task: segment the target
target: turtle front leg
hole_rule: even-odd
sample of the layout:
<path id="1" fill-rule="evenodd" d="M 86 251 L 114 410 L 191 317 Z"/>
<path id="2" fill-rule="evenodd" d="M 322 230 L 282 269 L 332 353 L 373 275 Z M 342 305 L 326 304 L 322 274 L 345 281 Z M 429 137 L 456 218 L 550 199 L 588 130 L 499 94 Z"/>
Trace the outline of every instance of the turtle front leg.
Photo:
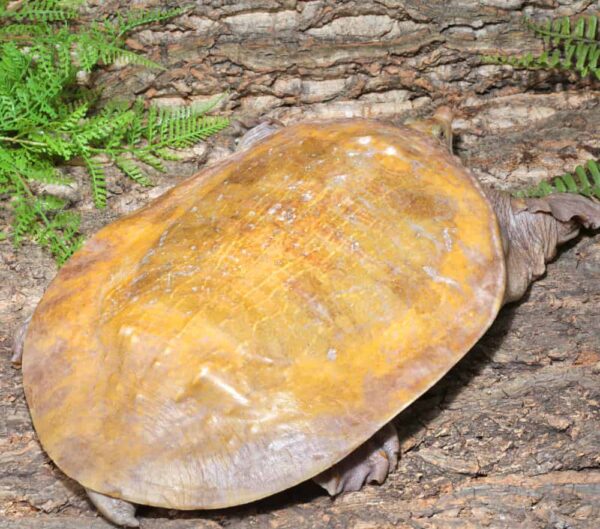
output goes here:
<path id="1" fill-rule="evenodd" d="M 544 274 L 547 262 L 554 258 L 559 245 L 576 237 L 581 227 L 592 229 L 600 228 L 600 203 L 592 199 L 577 194 L 558 193 L 542 198 L 519 199 L 500 191 L 485 189 L 486 193 L 491 201 L 499 221 L 506 263 L 507 285 L 503 302 L 508 303 L 517 300 L 523 296 L 530 284 Z"/>
<path id="2" fill-rule="evenodd" d="M 245 150 L 259 143 L 264 139 L 281 129 L 284 125 L 276 119 L 266 118 L 260 123 L 247 131 L 239 140 L 237 146 L 237 151 Z"/>
<path id="3" fill-rule="evenodd" d="M 388 423 L 371 438 L 349 455 L 334 466 L 312 479 L 332 496 L 345 492 L 356 491 L 360 490 L 365 483 L 383 483 L 390 472 L 394 470 L 397 464 L 400 446 L 397 432 L 395 427 L 392 423 Z"/>
<path id="4" fill-rule="evenodd" d="M 110 497 L 89 489 L 85 489 L 88 496 L 91 501 L 101 514 L 108 520 L 117 526 L 132 527 L 139 527 L 139 522 L 135 517 L 136 508 L 133 504 L 123 500 Z"/>

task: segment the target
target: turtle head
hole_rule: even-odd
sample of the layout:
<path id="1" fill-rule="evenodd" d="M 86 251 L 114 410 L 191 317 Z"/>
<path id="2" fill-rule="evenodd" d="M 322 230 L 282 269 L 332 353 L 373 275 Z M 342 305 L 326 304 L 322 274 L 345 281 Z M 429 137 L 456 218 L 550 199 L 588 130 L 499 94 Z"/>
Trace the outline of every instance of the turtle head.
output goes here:
<path id="1" fill-rule="evenodd" d="M 448 106 L 440 106 L 431 117 L 424 119 L 410 119 L 404 122 L 405 125 L 425 133 L 437 139 L 446 146 L 452 154 L 453 137 L 452 130 L 453 113 Z"/>
<path id="2" fill-rule="evenodd" d="M 504 303 L 515 301 L 522 297 L 530 284 L 544 274 L 547 262 L 554 258 L 559 245 L 572 239 L 578 235 L 580 228 L 596 229 L 600 228 L 600 202 L 581 195 L 566 193 L 556 193 L 543 198 L 516 198 L 505 192 L 488 189 L 484 189 L 492 204 L 497 216 L 501 233 L 506 265 L 507 281 L 504 299 Z"/>

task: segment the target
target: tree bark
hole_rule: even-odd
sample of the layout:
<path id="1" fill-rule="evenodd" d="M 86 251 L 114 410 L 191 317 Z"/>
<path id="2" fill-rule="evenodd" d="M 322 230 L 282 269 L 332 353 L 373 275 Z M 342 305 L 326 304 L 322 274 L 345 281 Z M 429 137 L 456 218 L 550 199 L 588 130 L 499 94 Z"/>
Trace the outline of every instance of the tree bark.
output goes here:
<path id="1" fill-rule="evenodd" d="M 457 114 L 455 151 L 480 179 L 499 188 L 516 187 L 558 174 L 600 154 L 597 125 L 600 121 L 599 84 L 560 72 L 528 72 L 481 64 L 480 54 L 541 49 L 519 22 L 523 14 L 550 17 L 600 12 L 599 2 L 587 0 L 374 0 L 348 1 L 198 0 L 187 15 L 130 36 L 129 45 L 167 66 L 163 72 L 134 67 L 110 68 L 96 75 L 106 98 L 139 96 L 161 104 L 187 103 L 226 93 L 221 112 L 231 113 L 238 123 L 206 145 L 191 149 L 182 163 L 173 164 L 170 177 L 155 175 L 157 187 L 142 190 L 115 175 L 109 186 L 110 197 L 107 211 L 95 211 L 79 168 L 69 169 L 79 181 L 77 206 L 84 215 L 84 232 L 92 233 L 111 220 L 142 205 L 200 167 L 232 152 L 236 136 L 265 115 L 289 123 L 300 120 L 355 116 L 397 120 L 427 114 L 439 104 L 449 104 Z M 436 386 L 396 419 L 403 447 L 399 466 L 383 486 L 373 486 L 332 500 L 310 483 L 255 504 L 221 511 L 187 513 L 141 508 L 142 528 L 180 529 L 195 528 L 361 529 L 382 528 L 438 529 L 459 528 L 597 528 L 600 517 L 600 238 L 588 235 L 571 244 L 521 303 L 507 307 L 480 343 Z M 50 258 L 32 245 L 16 251 L 5 240 L 1 242 L 0 307 L 3 321 L 0 343 L 0 529 L 97 529 L 113 527 L 96 515 L 79 485 L 65 477 L 46 457 L 34 434 L 22 390 L 20 371 L 10 366 L 10 336 L 35 306 L 56 270 Z M 89 2 L 87 16 L 104 16 L 119 8 L 164 6 L 166 2 Z"/>

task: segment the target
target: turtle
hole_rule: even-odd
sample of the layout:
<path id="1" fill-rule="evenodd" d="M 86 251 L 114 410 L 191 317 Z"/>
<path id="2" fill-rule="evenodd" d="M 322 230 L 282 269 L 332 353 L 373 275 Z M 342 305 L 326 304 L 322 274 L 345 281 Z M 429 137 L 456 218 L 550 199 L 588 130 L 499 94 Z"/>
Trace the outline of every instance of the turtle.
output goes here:
<path id="1" fill-rule="evenodd" d="M 450 151 L 451 113 L 443 107 L 431 119 L 406 125 L 361 118 L 303 122 L 286 126 L 267 121 L 245 135 L 233 155 L 187 179 L 141 209 L 102 228 L 58 271 L 18 342 L 15 361 L 22 357 L 24 388 L 33 423 L 43 448 L 63 472 L 81 484 L 102 515 L 116 524 L 136 528 L 135 504 L 187 510 L 222 508 L 251 502 L 312 479 L 332 495 L 360 489 L 365 483 L 382 483 L 397 464 L 400 443 L 392 420 L 447 373 L 484 334 L 504 304 L 519 299 L 555 255 L 557 245 L 575 237 L 581 227 L 600 227 L 600 203 L 588 197 L 566 194 L 524 200 L 481 185 Z"/>

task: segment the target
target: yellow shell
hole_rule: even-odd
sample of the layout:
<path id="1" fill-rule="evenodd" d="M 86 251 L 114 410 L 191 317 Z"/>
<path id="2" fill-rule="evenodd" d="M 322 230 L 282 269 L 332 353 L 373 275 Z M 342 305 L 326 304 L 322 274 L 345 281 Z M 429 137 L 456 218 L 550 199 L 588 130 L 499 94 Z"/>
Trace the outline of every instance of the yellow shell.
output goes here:
<path id="1" fill-rule="evenodd" d="M 423 133 L 361 119 L 293 125 L 218 165 L 198 173 L 137 212 L 101 229 L 60 271 L 37 308 L 26 339 L 23 364 L 25 390 L 36 430 L 47 453 L 66 474 L 92 490 L 138 503 L 183 509 L 224 507 L 248 502 L 283 490 L 320 473 L 344 457 L 440 379 L 474 344 L 494 319 L 503 297 L 505 274 L 496 217 L 473 177 Z"/>

